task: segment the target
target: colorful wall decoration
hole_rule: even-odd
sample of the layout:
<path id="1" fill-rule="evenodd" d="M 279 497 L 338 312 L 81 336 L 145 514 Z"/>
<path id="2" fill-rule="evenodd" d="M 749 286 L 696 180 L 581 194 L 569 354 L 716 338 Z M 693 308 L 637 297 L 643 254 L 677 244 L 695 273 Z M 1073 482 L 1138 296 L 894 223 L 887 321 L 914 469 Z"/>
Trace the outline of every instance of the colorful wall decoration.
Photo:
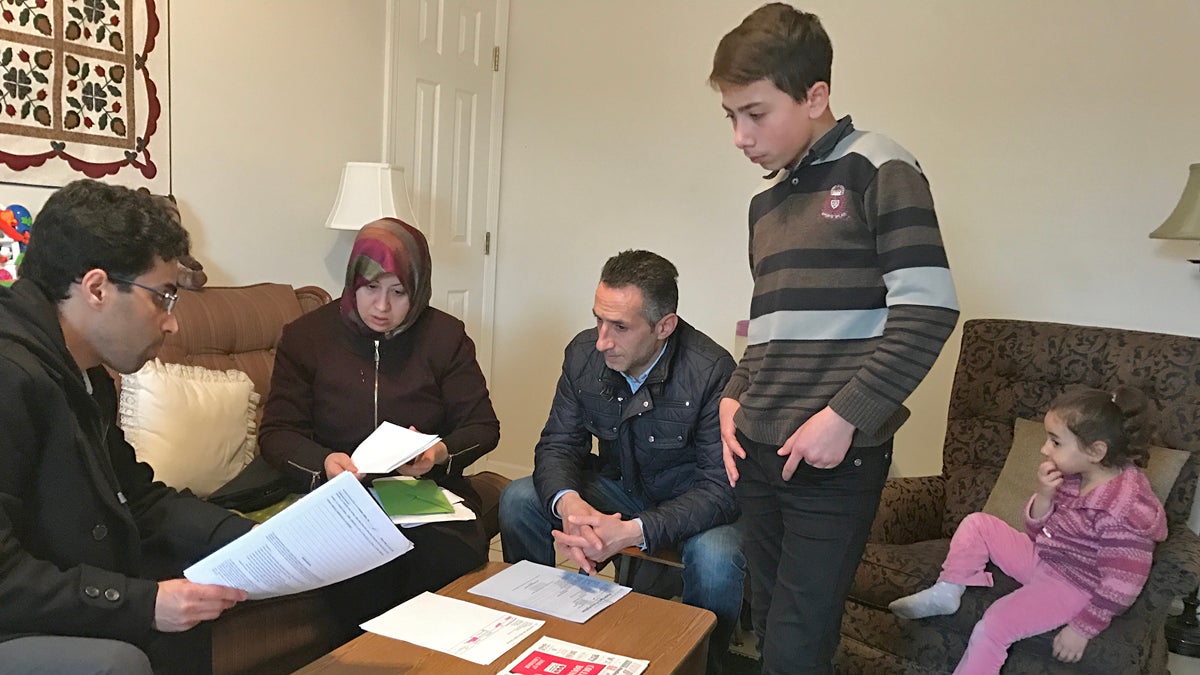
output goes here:
<path id="1" fill-rule="evenodd" d="M 170 193 L 170 135 L 167 0 L 0 0 L 0 181 L 31 185 L 60 186 L 83 176 L 134 187 L 146 187 L 157 193 Z"/>

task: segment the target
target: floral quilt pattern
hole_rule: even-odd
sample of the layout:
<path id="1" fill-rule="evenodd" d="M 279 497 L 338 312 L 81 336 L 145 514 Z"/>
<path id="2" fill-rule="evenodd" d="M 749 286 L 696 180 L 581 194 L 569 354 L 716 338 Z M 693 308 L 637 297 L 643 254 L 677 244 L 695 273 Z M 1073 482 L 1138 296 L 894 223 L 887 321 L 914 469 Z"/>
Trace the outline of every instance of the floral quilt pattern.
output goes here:
<path id="1" fill-rule="evenodd" d="M 0 181 L 57 187 L 80 177 L 103 178 L 164 193 L 170 190 L 168 85 L 166 0 L 0 0 Z"/>

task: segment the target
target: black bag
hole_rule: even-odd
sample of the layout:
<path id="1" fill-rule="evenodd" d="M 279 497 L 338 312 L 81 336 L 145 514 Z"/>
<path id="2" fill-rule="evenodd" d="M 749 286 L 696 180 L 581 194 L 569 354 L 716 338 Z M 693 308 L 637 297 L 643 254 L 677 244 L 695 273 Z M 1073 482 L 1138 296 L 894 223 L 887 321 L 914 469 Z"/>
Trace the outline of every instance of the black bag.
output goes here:
<path id="1" fill-rule="evenodd" d="M 291 486 L 286 478 L 259 455 L 238 475 L 209 496 L 206 501 L 221 507 L 245 513 L 262 509 L 280 502 L 292 492 Z"/>

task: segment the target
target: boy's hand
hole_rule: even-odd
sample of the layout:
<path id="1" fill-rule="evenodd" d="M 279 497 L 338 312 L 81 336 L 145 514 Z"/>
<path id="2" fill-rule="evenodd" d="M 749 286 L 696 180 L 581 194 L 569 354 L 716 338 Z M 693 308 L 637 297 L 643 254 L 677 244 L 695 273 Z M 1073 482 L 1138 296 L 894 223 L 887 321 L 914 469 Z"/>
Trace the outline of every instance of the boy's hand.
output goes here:
<path id="1" fill-rule="evenodd" d="M 1069 625 L 1063 627 L 1055 637 L 1053 644 L 1053 654 L 1055 658 L 1063 662 L 1070 663 L 1078 662 L 1082 657 L 1089 640 Z"/>
<path id="2" fill-rule="evenodd" d="M 1064 476 L 1053 461 L 1047 460 L 1039 465 L 1037 473 L 1038 481 L 1038 494 L 1044 498 L 1052 500 L 1059 487 L 1063 482 Z"/>
<path id="3" fill-rule="evenodd" d="M 723 460 L 727 476 L 731 487 L 735 487 L 739 476 L 734 457 L 745 459 L 746 453 L 736 438 L 736 426 L 734 422 L 734 416 L 740 408 L 740 402 L 732 398 L 722 398 L 719 405 L 719 417 Z"/>
<path id="4" fill-rule="evenodd" d="M 788 457 L 782 472 L 783 480 L 790 480 L 801 460 L 816 468 L 826 469 L 833 468 L 841 464 L 850 446 L 855 427 L 827 406 L 801 425 L 777 452 L 778 455 Z"/>

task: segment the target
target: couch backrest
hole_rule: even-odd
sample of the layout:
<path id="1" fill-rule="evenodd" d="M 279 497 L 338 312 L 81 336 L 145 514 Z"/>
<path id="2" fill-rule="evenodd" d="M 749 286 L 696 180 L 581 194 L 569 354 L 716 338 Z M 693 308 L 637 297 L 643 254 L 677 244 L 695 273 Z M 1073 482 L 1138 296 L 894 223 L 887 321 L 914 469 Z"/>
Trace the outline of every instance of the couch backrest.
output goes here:
<path id="1" fill-rule="evenodd" d="M 217 370 L 237 369 L 248 374 L 261 397 L 259 411 L 268 394 L 276 347 L 284 325 L 330 301 L 330 295 L 320 287 L 310 286 L 295 289 L 287 284 L 261 283 L 243 287 L 210 287 L 197 291 L 181 290 L 175 310 L 180 327 L 178 333 L 167 337 L 158 355 L 163 362 L 194 365 Z"/>
<path id="2" fill-rule="evenodd" d="M 966 514 L 982 509 L 1010 450 L 1015 418 L 1042 419 L 1052 399 L 1068 385 L 1079 384 L 1110 391 L 1119 385 L 1136 386 L 1149 396 L 1157 427 L 1154 444 L 1192 452 L 1165 506 L 1171 527 L 1188 520 L 1196 484 L 1197 456 L 1200 451 L 1200 338 L 1115 329 L 1028 321 L 981 319 L 966 322 L 950 400 L 943 456 L 943 475 L 946 479 L 946 509 L 943 531 L 948 537 Z"/>

